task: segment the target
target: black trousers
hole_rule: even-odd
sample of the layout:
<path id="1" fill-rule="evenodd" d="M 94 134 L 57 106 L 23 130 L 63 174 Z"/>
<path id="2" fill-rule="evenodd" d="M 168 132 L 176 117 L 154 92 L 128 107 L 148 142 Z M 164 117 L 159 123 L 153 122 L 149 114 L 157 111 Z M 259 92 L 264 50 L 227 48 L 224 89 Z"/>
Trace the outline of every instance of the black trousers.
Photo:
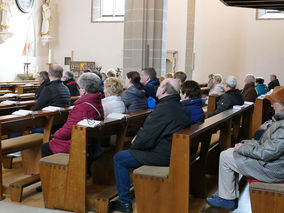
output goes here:
<path id="1" fill-rule="evenodd" d="M 55 154 L 51 151 L 51 150 L 49 146 L 49 143 L 44 143 L 41 147 L 42 157 L 46 157 L 47 156 Z"/>

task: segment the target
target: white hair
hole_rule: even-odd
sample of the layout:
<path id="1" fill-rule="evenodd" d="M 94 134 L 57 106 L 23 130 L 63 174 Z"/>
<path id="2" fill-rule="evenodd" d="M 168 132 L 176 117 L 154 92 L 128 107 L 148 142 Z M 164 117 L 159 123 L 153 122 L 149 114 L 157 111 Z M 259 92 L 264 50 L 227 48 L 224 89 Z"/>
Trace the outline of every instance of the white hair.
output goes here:
<path id="1" fill-rule="evenodd" d="M 214 79 L 218 82 L 216 83 L 221 83 L 222 81 L 222 75 L 220 74 L 214 74 Z"/>
<path id="2" fill-rule="evenodd" d="M 245 76 L 249 79 L 250 83 L 254 83 L 255 81 L 255 76 L 252 74 L 248 74 Z"/>
<path id="3" fill-rule="evenodd" d="M 226 83 L 229 88 L 236 88 L 237 84 L 237 79 L 233 76 L 228 76 L 226 79 Z"/>
<path id="4" fill-rule="evenodd" d="M 74 77 L 74 73 L 71 71 L 65 71 L 63 75 L 63 78 L 64 76 L 67 80 L 75 78 Z"/>
<path id="5" fill-rule="evenodd" d="M 81 75 L 78 80 L 78 85 L 79 83 L 80 88 L 85 89 L 87 93 L 96 93 L 100 91 L 101 91 L 102 86 L 101 79 L 94 73 L 85 73 Z"/>

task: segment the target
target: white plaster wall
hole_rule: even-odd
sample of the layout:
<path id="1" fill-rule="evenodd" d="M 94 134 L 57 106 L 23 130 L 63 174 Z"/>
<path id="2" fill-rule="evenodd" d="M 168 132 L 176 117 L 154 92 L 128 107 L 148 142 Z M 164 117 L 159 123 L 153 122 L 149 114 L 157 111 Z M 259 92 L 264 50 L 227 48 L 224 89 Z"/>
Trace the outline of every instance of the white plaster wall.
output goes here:
<path id="1" fill-rule="evenodd" d="M 71 51 L 74 50 L 74 60 L 83 61 L 95 61 L 98 66 L 102 66 L 104 71 L 110 68 L 122 67 L 123 63 L 123 30 L 124 28 L 123 23 L 91 23 L 91 0 L 77 1 L 79 0 L 62 0 L 58 1 L 53 1 L 55 18 L 54 23 L 53 35 L 55 36 L 55 40 L 52 45 L 52 61 L 64 65 L 64 57 L 71 57 Z"/>
<path id="2" fill-rule="evenodd" d="M 185 63 L 186 47 L 187 17 L 187 0 L 168 0 L 168 23 L 167 28 L 168 26 L 167 37 L 167 44 L 166 49 L 169 50 L 177 50 L 178 52 L 177 65 L 176 70 L 179 71 L 185 71 Z"/>
<path id="3" fill-rule="evenodd" d="M 251 9 L 227 7 L 220 2 L 222 1 L 202 0 L 203 1 L 196 0 L 196 7 L 195 30 L 195 41 L 194 45 L 195 59 L 195 68 L 193 74 L 193 79 L 202 82 L 206 82 L 210 73 L 220 73 L 225 77 L 229 75 L 233 75 L 237 77 L 239 82 L 239 87 L 243 86 L 243 79 L 247 73 L 252 73 L 256 75 L 265 77 L 266 83 L 269 82 L 269 73 L 276 73 L 283 85 L 284 79 L 284 72 L 282 71 L 284 66 L 284 56 L 283 52 L 284 42 L 284 20 L 272 21 L 264 21 L 256 20 L 256 9 Z"/>

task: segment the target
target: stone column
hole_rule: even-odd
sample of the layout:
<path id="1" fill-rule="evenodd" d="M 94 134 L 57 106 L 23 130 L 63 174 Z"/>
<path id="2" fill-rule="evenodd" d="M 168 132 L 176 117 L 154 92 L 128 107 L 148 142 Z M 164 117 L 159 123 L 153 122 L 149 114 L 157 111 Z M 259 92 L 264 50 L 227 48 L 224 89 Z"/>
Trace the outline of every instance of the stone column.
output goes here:
<path id="1" fill-rule="evenodd" d="M 167 0 L 126 0 L 125 5 L 124 36 L 124 56 L 123 63 L 124 75 L 130 71 L 139 71 L 145 67 L 155 67 L 158 76 L 165 72 L 166 68 L 166 34 L 167 4 Z"/>
<path id="2" fill-rule="evenodd" d="M 187 75 L 187 79 L 192 79 L 192 73 L 194 69 L 194 31 L 195 13 L 195 0 L 188 0 L 187 19 L 187 27 L 186 46 L 186 51 L 185 70 Z"/>

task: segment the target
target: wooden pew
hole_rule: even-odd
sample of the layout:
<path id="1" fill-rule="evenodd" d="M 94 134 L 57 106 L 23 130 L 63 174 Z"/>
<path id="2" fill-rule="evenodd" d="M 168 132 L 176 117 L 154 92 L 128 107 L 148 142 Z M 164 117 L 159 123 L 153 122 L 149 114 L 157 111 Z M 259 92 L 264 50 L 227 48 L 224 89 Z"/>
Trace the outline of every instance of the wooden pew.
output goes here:
<path id="1" fill-rule="evenodd" d="M 70 154 L 63 154 L 61 153 L 46 157 L 41 159 L 40 170 L 45 206 L 47 208 L 68 210 L 78 212 L 86 212 L 87 207 L 95 208 L 97 213 L 108 213 L 108 208 L 109 200 L 117 194 L 115 184 L 111 179 L 114 179 L 113 156 L 116 152 L 121 151 L 123 148 L 125 134 L 127 129 L 128 123 L 136 122 L 142 124 L 151 111 L 145 110 L 134 113 L 131 113 L 129 118 L 120 120 L 105 120 L 103 125 L 99 128 L 90 128 L 78 126 L 73 126 L 70 150 Z M 115 147 L 113 148 L 113 152 L 104 153 L 102 157 L 99 161 L 101 160 L 101 168 L 97 167 L 96 173 L 93 178 L 93 181 L 98 185 L 93 184 L 89 185 L 86 180 L 86 154 L 87 138 L 90 137 L 110 136 L 112 135 L 117 135 Z M 94 180 L 102 175 L 105 179 L 104 183 L 102 180 L 98 181 Z M 107 158 L 106 163 L 103 163 L 102 160 Z M 104 176 L 106 170 L 109 177 Z"/>
<path id="2" fill-rule="evenodd" d="M 38 100 L 30 100 L 28 101 L 20 101 L 18 104 L 14 105 L 1 105 L 1 102 L 0 105 L 0 116 L 5 115 L 11 114 L 12 113 L 20 109 L 32 110 L 37 101 Z M 75 101 L 79 99 L 81 97 L 79 96 L 72 96 L 71 99 L 71 105 L 73 105 Z"/>
<path id="3" fill-rule="evenodd" d="M 205 117 L 208 118 L 208 114 L 214 112 L 217 106 L 217 102 L 218 102 L 221 96 L 214 96 L 210 95 L 209 97 L 208 95 L 208 105 L 207 110 L 205 114 Z"/>
<path id="4" fill-rule="evenodd" d="M 133 178 L 137 212 L 149 213 L 154 212 L 161 212 L 165 213 L 180 212 L 185 213 L 189 212 L 190 177 L 191 178 L 197 175 L 199 180 L 198 187 L 204 188 L 206 185 L 205 176 L 208 153 L 208 149 L 212 133 L 219 129 L 221 131 L 219 144 L 222 150 L 226 149 L 232 146 L 231 141 L 232 133 L 236 132 L 231 130 L 232 123 L 234 117 L 241 115 L 247 109 L 237 110 L 230 109 L 226 111 L 205 120 L 205 122 L 201 124 L 195 124 L 188 128 L 175 133 L 173 136 L 170 167 L 143 166 L 135 170 Z M 200 154 L 201 170 L 201 174 L 191 173 L 191 163 L 190 147 L 201 140 L 202 145 Z M 254 107 L 251 105 L 246 108 L 250 109 Z"/>
<path id="5" fill-rule="evenodd" d="M 199 88 L 201 89 L 201 95 L 206 95 L 206 97 L 209 93 L 210 89 L 209 87 L 203 87 Z"/>
<path id="6" fill-rule="evenodd" d="M 23 87 L 28 87 L 28 85 L 26 86 L 24 85 L 28 84 L 32 84 L 36 87 L 40 86 L 38 81 L 21 81 L 19 82 L 0 82 L 0 87 L 1 89 L 10 90 L 14 93 L 15 91 L 16 93 L 17 87 L 23 86 L 21 87 L 25 88 Z"/>
<path id="7" fill-rule="evenodd" d="M 0 96 L 0 101 L 11 100 L 21 101 L 28 100 L 33 100 L 35 96 L 35 94 L 33 93 L 26 93 L 24 94 L 18 94 L 18 95 L 14 97 Z"/>
<path id="8" fill-rule="evenodd" d="M 262 124 L 269 119 L 268 116 L 269 112 L 271 109 L 271 104 L 269 100 L 264 98 L 265 97 L 258 97 L 255 102 L 254 112 L 253 114 L 253 118 L 252 135 L 253 135 L 260 126 Z"/>
<path id="9" fill-rule="evenodd" d="M 12 91 L 10 90 L 0 90 L 0 95 L 4 95 L 8 93 L 12 93 Z"/>
<path id="10" fill-rule="evenodd" d="M 34 93 L 35 91 L 39 86 L 40 85 L 32 85 L 34 86 L 28 85 L 19 85 L 15 87 L 15 93 L 19 94 L 30 93 Z"/>
<path id="11" fill-rule="evenodd" d="M 272 184 L 260 182 L 252 182 L 254 183 L 250 183 L 250 198 L 252 210 L 253 213 L 265 213 L 269 212 L 278 213 L 282 213 L 284 210 L 284 201 L 283 203 L 284 195 L 284 184 L 278 184 L 276 183 Z"/>
<path id="12" fill-rule="evenodd" d="M 41 155 L 41 144 L 49 141 L 50 137 L 50 132 L 53 124 L 64 123 L 68 115 L 70 109 L 66 108 L 64 111 L 58 112 L 48 112 L 36 111 L 33 115 L 25 116 L 18 116 L 12 115 L 0 116 L 0 131 L 1 135 L 8 135 L 12 133 L 20 132 L 29 131 L 36 128 L 40 128 L 44 127 L 44 134 L 30 134 L 21 136 L 16 138 L 12 138 L 3 140 L 0 137 L 0 160 L 1 166 L 2 164 L 2 156 L 6 154 L 22 151 L 22 161 L 24 169 L 25 174 L 39 174 L 39 162 Z M 0 169 L 0 199 L 3 200 L 2 174 L 2 165 Z"/>

